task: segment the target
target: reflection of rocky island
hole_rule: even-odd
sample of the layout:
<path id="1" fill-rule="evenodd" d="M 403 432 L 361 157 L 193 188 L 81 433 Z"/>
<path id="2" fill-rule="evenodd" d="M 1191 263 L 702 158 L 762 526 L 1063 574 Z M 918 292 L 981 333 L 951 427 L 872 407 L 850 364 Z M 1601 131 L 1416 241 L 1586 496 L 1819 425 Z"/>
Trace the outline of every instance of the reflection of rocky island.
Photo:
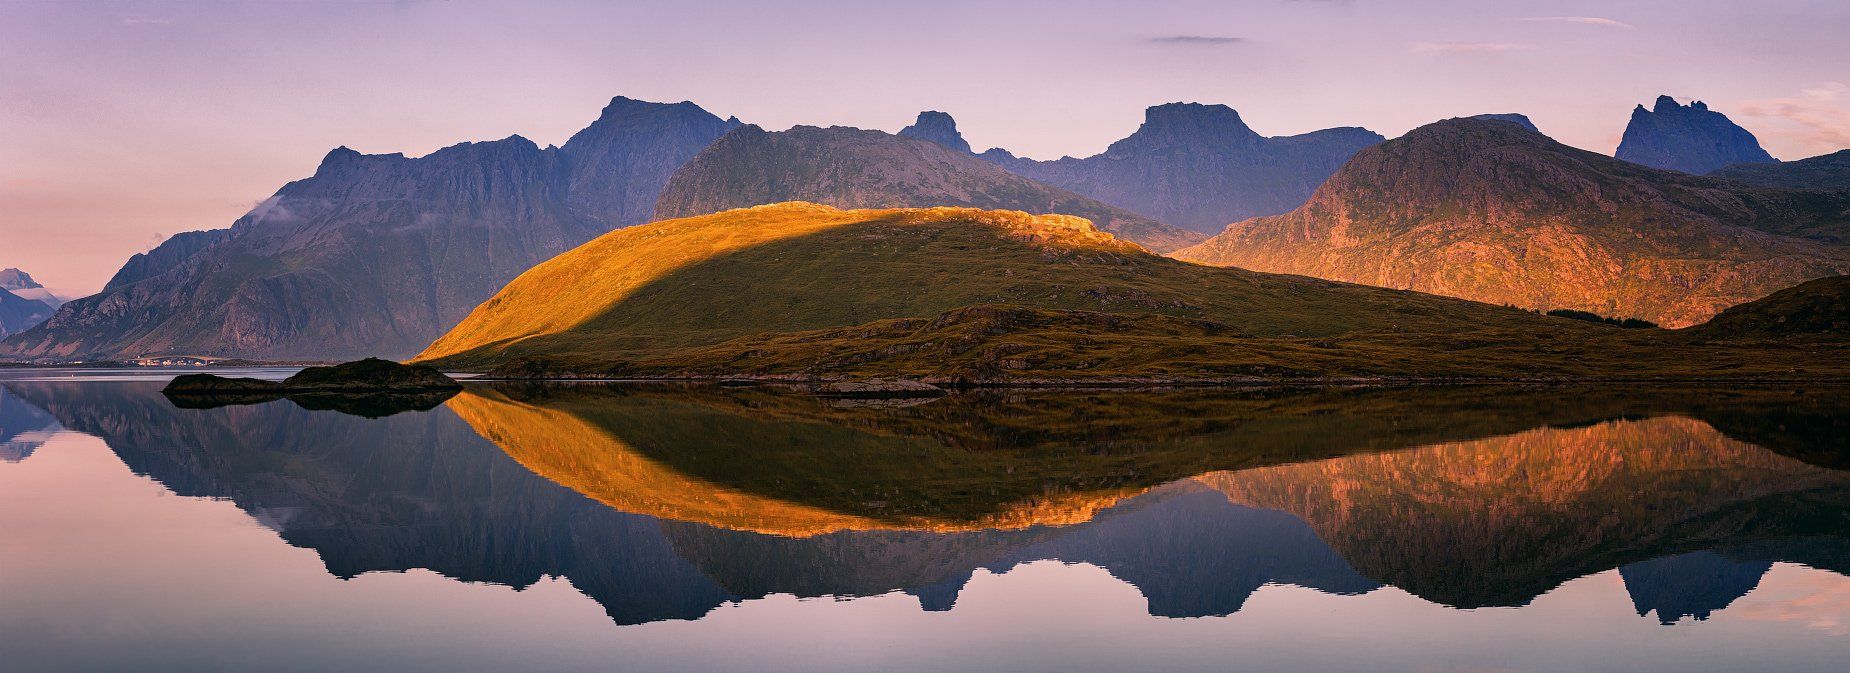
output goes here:
<path id="1" fill-rule="evenodd" d="M 621 623 L 697 618 L 720 604 L 773 594 L 857 596 L 907 591 L 929 609 L 947 609 L 973 572 L 1044 558 L 1096 564 L 1141 590 L 1158 616 L 1231 614 L 1264 583 L 1294 584 L 1334 593 L 1365 593 L 1383 581 L 1453 605 L 1516 604 L 1570 577 L 1705 548 L 1737 564 L 1789 560 L 1845 570 L 1844 477 L 1725 438 L 1687 416 L 1601 423 L 1597 421 L 1673 411 L 1754 429 L 1750 411 L 1771 406 L 1798 419 L 1812 417 L 1814 396 L 1727 394 L 1691 397 L 1486 389 L 961 394 L 903 409 L 851 408 L 766 391 L 470 390 L 443 409 L 371 420 L 277 403 L 200 411 L 174 409 L 152 386 L 14 382 L 6 385 L 71 429 L 101 436 L 131 468 L 184 495 L 228 498 L 295 546 L 314 549 L 335 576 L 424 567 L 457 579 L 527 586 L 548 575 L 566 578 Z M 1631 565 L 1625 579 L 1636 605 L 1667 617 L 1720 608 L 1734 591 L 1681 569 Z M 1351 465 L 1387 464 L 1422 485 L 1366 490 L 1343 482 Z M 1337 491 L 1380 517 L 1342 519 L 1365 527 L 1331 526 L 1320 498 Z M 1257 503 L 1264 484 L 1288 484 L 1304 501 Z M 1392 534 L 1431 521 L 1487 526 L 1479 536 L 1458 529 Z M 1435 497 L 1451 514 L 1398 503 Z M 1618 497 L 1609 487 L 1654 489 L 1650 497 Z M 1203 471 L 1277 465 L 1175 482 Z M 605 457 L 584 450 L 585 443 L 627 449 Z M 1549 450 L 1565 453 L 1561 469 L 1542 459 Z M 923 476 L 917 485 L 894 491 L 908 473 Z M 1789 422 L 1774 438 L 1801 437 Z M 1591 485 L 1576 497 L 1575 470 Z M 1256 498 L 1233 501 L 1210 486 Z M 1513 493 L 1481 487 L 1502 480 Z M 1579 428 L 1528 430 L 1549 423 Z"/>

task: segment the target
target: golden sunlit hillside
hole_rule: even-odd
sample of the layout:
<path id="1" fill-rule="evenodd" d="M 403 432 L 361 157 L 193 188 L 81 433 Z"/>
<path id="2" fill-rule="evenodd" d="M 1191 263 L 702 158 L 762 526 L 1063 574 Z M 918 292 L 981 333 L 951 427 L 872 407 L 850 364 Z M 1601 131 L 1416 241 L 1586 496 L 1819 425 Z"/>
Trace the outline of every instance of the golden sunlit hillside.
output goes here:
<path id="1" fill-rule="evenodd" d="M 1283 379 L 1700 378 L 1699 360 L 1749 378 L 1799 378 L 1850 370 L 1850 363 L 1825 346 L 1764 348 L 1751 345 L 1705 346 L 1702 358 L 1690 358 L 1691 340 L 1660 330 L 1626 330 L 1456 299 L 1306 278 L 1196 265 L 1161 257 L 1071 217 L 969 209 L 842 210 L 808 203 L 786 203 L 665 221 L 613 232 L 536 267 L 514 281 L 416 359 L 452 369 L 491 370 L 508 377 L 559 376 L 825 379 L 900 376 L 952 382 L 1007 382 L 1137 380 L 1230 382 Z"/>

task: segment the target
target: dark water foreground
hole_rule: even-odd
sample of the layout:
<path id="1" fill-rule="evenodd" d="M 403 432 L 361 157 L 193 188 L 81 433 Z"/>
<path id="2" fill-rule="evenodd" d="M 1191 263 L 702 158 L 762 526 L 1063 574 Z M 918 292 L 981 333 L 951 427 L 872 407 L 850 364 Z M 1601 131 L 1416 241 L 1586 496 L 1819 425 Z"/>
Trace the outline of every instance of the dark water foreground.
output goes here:
<path id="1" fill-rule="evenodd" d="M 178 409 L 150 381 L 76 380 L 11 372 L 0 385 L 0 663 L 5 671 L 725 671 L 1231 671 L 1841 671 L 1850 645 L 1850 389 L 1825 387 L 1708 389 L 1561 387 L 961 393 L 921 404 L 832 401 L 759 389 L 474 386 L 430 411 L 348 413 L 284 400 L 206 409 Z"/>

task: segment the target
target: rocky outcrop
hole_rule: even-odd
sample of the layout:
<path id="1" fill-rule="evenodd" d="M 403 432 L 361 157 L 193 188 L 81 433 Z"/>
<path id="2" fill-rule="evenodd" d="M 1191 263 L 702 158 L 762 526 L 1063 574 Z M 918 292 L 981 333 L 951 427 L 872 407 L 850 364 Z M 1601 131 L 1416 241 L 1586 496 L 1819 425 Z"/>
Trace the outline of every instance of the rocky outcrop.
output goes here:
<path id="1" fill-rule="evenodd" d="M 971 152 L 971 146 L 961 135 L 954 120 L 949 114 L 936 111 L 924 111 L 919 114 L 914 124 L 899 131 L 897 136 L 930 141 L 944 146 L 955 151 L 967 153 Z"/>
<path id="2" fill-rule="evenodd" d="M 461 385 L 435 368 L 422 365 L 404 365 L 374 357 L 338 365 L 308 367 L 280 381 L 235 377 L 223 377 L 211 374 L 189 374 L 176 377 L 162 391 L 169 395 L 205 395 L 223 393 L 253 393 L 258 392 L 299 393 L 306 392 L 339 393 L 399 391 L 460 390 Z"/>
<path id="3" fill-rule="evenodd" d="M 104 292 L 72 303 L 36 329 L 0 344 L 0 353 L 26 358 L 131 357 L 149 354 L 212 355 L 260 359 L 340 360 L 374 354 L 408 355 L 428 344 L 509 280 L 535 264 L 613 228 L 646 220 L 657 191 L 674 169 L 732 125 L 688 103 L 664 105 L 617 98 L 592 125 L 561 148 L 542 148 L 522 137 L 455 145 L 415 159 L 401 154 L 366 155 L 343 147 L 330 152 L 312 176 L 290 183 L 224 231 L 183 235 L 130 262 Z"/>
<path id="4" fill-rule="evenodd" d="M 1515 124 L 1457 118 L 1432 124 L 1360 153 L 1325 184 L 1305 206 L 1288 214 L 1238 222 L 1206 243 L 1174 253 L 1180 259 L 1440 294 L 1539 310 L 1572 309 L 1621 318 L 1636 317 L 1674 328 L 1700 323 L 1723 309 L 1811 279 L 1850 272 L 1850 194 L 1772 190 L 1644 167 L 1565 146 Z"/>
<path id="5" fill-rule="evenodd" d="M 200 252 L 230 237 L 232 229 L 182 232 L 166 239 L 150 251 L 133 255 L 104 286 L 105 291 L 157 276 L 179 266 Z"/>
<path id="6" fill-rule="evenodd" d="M 1788 162 L 1735 164 L 1710 172 L 1710 176 L 1762 187 L 1821 190 L 1850 190 L 1850 148 L 1830 154 Z"/>
<path id="7" fill-rule="evenodd" d="M 1264 137 L 1248 127 L 1235 110 L 1223 105 L 1175 103 L 1148 108 L 1142 127 L 1093 157 L 1038 161 L 1018 157 L 997 148 L 981 156 L 1015 173 L 1057 186 L 1152 218 L 1198 232 L 1213 233 L 1236 220 L 1286 212 L 1302 204 L 1318 186 L 1356 152 L 1385 140 L 1367 129 L 1348 127 L 1327 129 L 1294 136 Z"/>
<path id="8" fill-rule="evenodd" d="M 1065 214 L 1087 218 L 1104 230 L 1158 251 L 1172 250 L 1200 240 L 1200 235 L 1006 171 L 971 155 L 930 141 L 853 128 L 800 126 L 774 133 L 750 125 L 734 130 L 702 152 L 674 175 L 655 207 L 658 218 L 688 217 L 737 208 L 790 201 L 808 201 L 843 208 L 913 208 L 952 206 Z"/>
<path id="9" fill-rule="evenodd" d="M 1755 137 L 1720 113 L 1710 110 L 1704 102 L 1696 101 L 1686 106 L 1667 96 L 1660 96 L 1649 111 L 1642 104 L 1635 108 L 1614 157 L 1619 159 L 1655 168 L 1702 174 L 1727 166 L 1744 163 L 1771 163 L 1777 161 L 1761 147 Z"/>

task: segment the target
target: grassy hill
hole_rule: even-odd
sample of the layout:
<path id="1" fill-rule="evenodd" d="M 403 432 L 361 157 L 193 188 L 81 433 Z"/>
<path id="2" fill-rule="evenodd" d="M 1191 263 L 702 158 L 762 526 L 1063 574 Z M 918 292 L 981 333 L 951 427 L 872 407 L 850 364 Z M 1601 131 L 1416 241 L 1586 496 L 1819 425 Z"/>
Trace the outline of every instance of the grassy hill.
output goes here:
<path id="1" fill-rule="evenodd" d="M 452 369 L 491 370 L 514 376 L 576 376 L 827 379 L 903 376 L 955 383 L 1086 381 L 1232 381 L 1345 378 L 1701 378 L 1706 377 L 1809 378 L 1850 373 L 1850 363 L 1829 342 L 1771 349 L 1751 341 L 1707 344 L 1664 330 L 1628 330 L 1449 298 L 1305 278 L 1195 265 L 1158 256 L 1071 217 L 955 208 L 850 211 L 791 202 L 655 223 L 609 234 L 527 271 L 415 359 Z"/>

